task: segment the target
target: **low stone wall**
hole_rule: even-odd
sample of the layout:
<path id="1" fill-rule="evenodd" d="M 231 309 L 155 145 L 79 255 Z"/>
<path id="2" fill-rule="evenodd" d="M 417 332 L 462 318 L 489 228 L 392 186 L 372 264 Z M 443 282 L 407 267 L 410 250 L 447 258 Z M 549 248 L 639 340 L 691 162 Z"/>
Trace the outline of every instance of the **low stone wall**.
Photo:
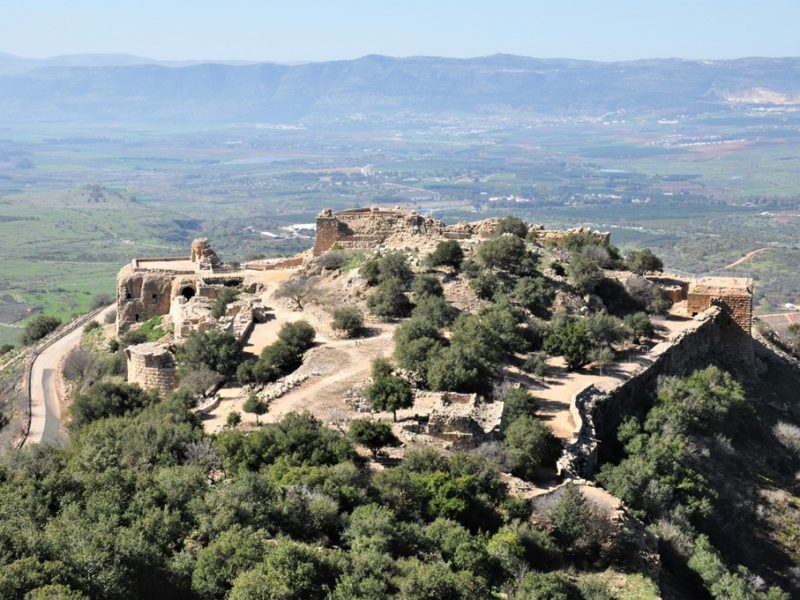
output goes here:
<path id="1" fill-rule="evenodd" d="M 672 340 L 658 344 L 647 355 L 650 361 L 613 389 L 604 391 L 590 385 L 579 392 L 571 399 L 570 410 L 576 424 L 574 440 L 566 445 L 557 466 L 559 473 L 568 478 L 592 478 L 601 462 L 611 457 L 617 445 L 616 436 L 619 425 L 627 416 L 643 416 L 651 408 L 653 395 L 659 376 L 681 376 L 716 361 L 719 355 L 716 351 L 719 345 L 722 310 L 714 305 L 696 317 L 700 322 L 698 326 L 682 333 Z"/>
<path id="2" fill-rule="evenodd" d="M 255 261 L 247 262 L 242 265 L 245 269 L 260 271 L 265 271 L 295 268 L 302 266 L 305 258 L 303 255 L 288 258 L 259 261 Z"/>

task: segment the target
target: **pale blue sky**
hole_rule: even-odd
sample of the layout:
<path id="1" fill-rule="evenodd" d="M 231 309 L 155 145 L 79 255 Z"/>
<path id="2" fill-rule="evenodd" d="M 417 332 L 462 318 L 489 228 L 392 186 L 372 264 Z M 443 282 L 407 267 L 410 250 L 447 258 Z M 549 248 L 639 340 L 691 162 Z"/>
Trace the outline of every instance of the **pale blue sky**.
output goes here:
<path id="1" fill-rule="evenodd" d="M 724 58 L 747 56 L 800 56 L 800 0 L 490 0 L 481 2 L 470 0 L 134 0 L 0 0 L 0 51 L 38 58 L 57 54 L 121 52 L 163 59 L 238 59 L 286 62 L 292 61 L 344 59 L 375 53 L 397 56 L 426 55 L 461 57 L 508 53 L 540 57 L 562 57 L 609 60 L 657 57 Z"/>

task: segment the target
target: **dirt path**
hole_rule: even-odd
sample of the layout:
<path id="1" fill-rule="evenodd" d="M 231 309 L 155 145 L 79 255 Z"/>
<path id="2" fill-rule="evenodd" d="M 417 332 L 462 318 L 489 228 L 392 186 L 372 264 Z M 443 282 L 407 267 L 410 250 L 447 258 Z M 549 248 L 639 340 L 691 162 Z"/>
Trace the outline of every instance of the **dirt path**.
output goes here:
<path id="1" fill-rule="evenodd" d="M 749 252 L 745 255 L 733 262 L 723 267 L 723 270 L 731 269 L 742 264 L 764 252 L 770 248 L 764 247 Z"/>
<path id="2" fill-rule="evenodd" d="M 511 381 L 517 382 L 530 391 L 538 400 L 539 414 L 557 438 L 571 441 L 576 425 L 570 411 L 570 403 L 573 396 L 591 384 L 602 390 L 612 390 L 653 361 L 649 352 L 636 352 L 620 357 L 601 372 L 597 368 L 586 367 L 570 372 L 565 369 L 563 359 L 559 357 L 549 358 L 548 363 L 550 371 L 544 381 L 538 381 L 515 368 L 508 370 L 506 374 Z M 667 340 L 682 331 L 696 326 L 697 322 L 676 307 L 671 315 L 653 318 L 655 326 L 660 330 L 659 342 Z"/>

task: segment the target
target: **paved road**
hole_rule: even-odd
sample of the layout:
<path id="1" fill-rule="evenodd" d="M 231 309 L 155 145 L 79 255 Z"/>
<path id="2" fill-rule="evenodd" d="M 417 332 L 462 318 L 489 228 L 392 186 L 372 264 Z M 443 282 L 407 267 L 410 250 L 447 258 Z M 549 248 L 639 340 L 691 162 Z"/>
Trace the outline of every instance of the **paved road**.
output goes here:
<path id="1" fill-rule="evenodd" d="M 56 340 L 42 351 L 33 363 L 31 374 L 31 424 L 29 433 L 23 445 L 28 446 L 35 443 L 43 443 L 64 448 L 67 444 L 67 437 L 61 430 L 61 411 L 55 387 L 56 370 L 62 357 L 78 344 L 84 329 L 85 325 Z M 109 306 L 94 318 L 102 322 L 106 314 L 113 310 L 115 306 Z"/>

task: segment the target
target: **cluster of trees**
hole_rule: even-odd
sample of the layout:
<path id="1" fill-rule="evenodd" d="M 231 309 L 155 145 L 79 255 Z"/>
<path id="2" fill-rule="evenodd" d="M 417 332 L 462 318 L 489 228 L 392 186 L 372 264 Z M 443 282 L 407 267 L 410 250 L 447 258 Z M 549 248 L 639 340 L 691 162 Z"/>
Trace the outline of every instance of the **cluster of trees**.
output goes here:
<path id="1" fill-rule="evenodd" d="M 297 369 L 302 363 L 303 354 L 313 346 L 316 333 L 312 326 L 305 321 L 300 320 L 284 324 L 278 332 L 278 340 L 264 348 L 258 360 L 248 360 L 239 364 L 236 373 L 238 381 L 242 384 L 262 384 L 275 381 Z"/>
<path id="2" fill-rule="evenodd" d="M 605 464 L 597 479 L 611 492 L 622 499 L 632 511 L 646 521 L 655 525 L 671 551 L 668 557 L 680 567 L 699 575 L 711 597 L 721 600 L 729 598 L 788 599 L 787 595 L 776 588 L 767 589 L 743 567 L 731 572 L 703 531 L 720 531 L 711 527 L 714 516 L 724 514 L 723 505 L 730 500 L 719 496 L 719 482 L 711 481 L 715 473 L 726 469 L 712 466 L 730 463 L 732 451 L 730 440 L 740 436 L 754 419 L 753 409 L 745 400 L 744 389 L 727 373 L 714 366 L 694 372 L 685 379 L 670 378 L 661 382 L 655 403 L 642 422 L 632 418 L 622 422 L 617 435 L 624 446 L 626 456 L 617 464 Z M 739 504 L 731 509 L 734 514 L 742 511 Z M 713 463 L 721 451 L 724 456 Z"/>
<path id="3" fill-rule="evenodd" d="M 477 598 L 504 592 L 516 600 L 531 597 L 532 590 L 554 590 L 581 599 L 580 589 L 563 569 L 573 564 L 570 533 L 576 526 L 559 516 L 576 512 L 567 508 L 554 509 L 552 526 L 541 528 L 528 523 L 529 505 L 522 499 L 510 497 L 493 463 L 474 454 L 441 455 L 430 450 L 411 451 L 402 464 L 373 473 L 354 449 L 354 441 L 374 451 L 392 441 L 387 424 L 354 422 L 347 436 L 327 428 L 310 415 L 291 414 L 279 423 L 265 425 L 250 434 L 228 429 L 213 437 L 205 435 L 197 416 L 190 411 L 192 396 L 180 390 L 162 401 L 132 385 L 102 383 L 75 401 L 70 448 L 33 447 L 7 453 L 0 462 L 0 598 L 180 598 L 371 599 L 398 597 L 410 600 Z"/>

